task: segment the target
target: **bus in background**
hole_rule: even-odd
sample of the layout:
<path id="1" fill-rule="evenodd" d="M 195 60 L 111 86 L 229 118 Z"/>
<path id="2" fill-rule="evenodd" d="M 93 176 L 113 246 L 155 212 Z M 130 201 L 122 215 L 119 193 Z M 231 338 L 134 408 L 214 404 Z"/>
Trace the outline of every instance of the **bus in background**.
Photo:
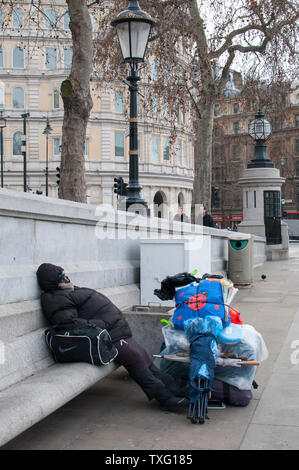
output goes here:
<path id="1" fill-rule="evenodd" d="M 283 214 L 283 220 L 288 224 L 289 238 L 291 240 L 299 240 L 299 212 L 293 211 L 283 211 L 282 216 Z"/>

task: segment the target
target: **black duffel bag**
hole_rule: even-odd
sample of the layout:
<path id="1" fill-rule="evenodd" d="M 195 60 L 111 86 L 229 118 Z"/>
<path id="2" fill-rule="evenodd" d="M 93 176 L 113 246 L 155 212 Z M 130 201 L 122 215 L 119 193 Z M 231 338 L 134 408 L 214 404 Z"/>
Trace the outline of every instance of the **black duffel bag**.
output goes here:
<path id="1" fill-rule="evenodd" d="M 53 326 L 45 331 L 45 336 L 46 342 L 56 362 L 64 363 L 75 362 L 86 362 L 96 366 L 107 365 L 115 359 L 118 353 L 117 349 L 113 344 L 108 331 L 88 322 L 73 321 L 75 322 L 61 324 Z"/>

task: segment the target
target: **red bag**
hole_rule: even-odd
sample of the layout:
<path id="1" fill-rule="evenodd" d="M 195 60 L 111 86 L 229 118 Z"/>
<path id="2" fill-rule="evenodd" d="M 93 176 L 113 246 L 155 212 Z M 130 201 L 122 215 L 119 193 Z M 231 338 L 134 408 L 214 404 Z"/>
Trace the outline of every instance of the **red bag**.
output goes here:
<path id="1" fill-rule="evenodd" d="M 229 308 L 229 312 L 231 321 L 232 323 L 239 324 L 239 325 L 243 324 L 243 320 L 239 312 L 235 309 Z"/>

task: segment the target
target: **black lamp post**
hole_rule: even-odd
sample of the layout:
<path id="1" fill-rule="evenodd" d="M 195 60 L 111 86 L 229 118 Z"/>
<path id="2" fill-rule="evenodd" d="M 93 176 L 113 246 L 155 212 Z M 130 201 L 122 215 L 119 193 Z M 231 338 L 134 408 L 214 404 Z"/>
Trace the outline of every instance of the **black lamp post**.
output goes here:
<path id="1" fill-rule="evenodd" d="M 0 131 L 1 133 L 0 138 L 1 156 L 1 188 L 5 187 L 4 186 L 4 162 L 3 157 L 4 159 L 3 136 L 3 130 L 6 126 L 6 119 L 7 118 L 3 117 L 3 110 L 1 110 L 0 113 Z"/>
<path id="2" fill-rule="evenodd" d="M 137 98 L 139 75 L 138 64 L 144 61 L 145 54 L 151 29 L 155 25 L 155 21 L 145 12 L 140 9 L 139 4 L 137 0 L 130 0 L 127 10 L 120 13 L 110 24 L 116 28 L 124 61 L 130 64 L 130 75 L 126 78 L 129 82 L 130 98 L 130 137 L 129 160 L 129 182 L 127 186 L 126 210 L 129 210 L 130 206 L 135 206 L 131 209 L 135 212 L 147 212 L 147 204 L 140 196 L 140 192 L 142 188 L 139 184 L 138 163 L 138 135 L 137 112 Z"/>
<path id="3" fill-rule="evenodd" d="M 51 133 L 52 129 L 49 122 L 49 120 L 47 117 L 47 121 L 46 126 L 43 132 L 44 135 L 46 135 L 46 173 L 45 171 L 46 177 L 46 196 L 48 196 L 48 173 L 49 175 L 48 168 L 48 142 L 49 134 Z"/>
<path id="4" fill-rule="evenodd" d="M 29 112 L 21 114 L 21 116 L 23 120 L 23 129 L 22 144 L 23 164 L 23 184 L 24 192 L 27 192 L 27 156 L 26 147 L 27 149 L 26 142 L 27 137 L 26 135 L 27 123 L 27 119 L 30 115 L 30 113 Z"/>
<path id="5" fill-rule="evenodd" d="M 271 124 L 264 116 L 260 109 L 254 120 L 251 121 L 249 125 L 249 134 L 256 143 L 255 146 L 254 157 L 248 164 L 247 168 L 251 168 L 274 167 L 273 163 L 270 159 L 267 153 L 267 148 L 266 143 L 267 139 L 271 136 L 272 132 Z"/>

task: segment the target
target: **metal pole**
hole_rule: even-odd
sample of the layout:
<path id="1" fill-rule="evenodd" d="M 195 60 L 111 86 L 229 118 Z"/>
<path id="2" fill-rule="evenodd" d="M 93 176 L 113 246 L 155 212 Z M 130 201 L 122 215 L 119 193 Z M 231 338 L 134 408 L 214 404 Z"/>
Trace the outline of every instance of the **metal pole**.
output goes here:
<path id="1" fill-rule="evenodd" d="M 23 145 L 25 144 L 25 150 L 23 153 L 23 170 L 24 168 L 23 177 L 24 177 L 23 184 L 24 192 L 28 191 L 27 190 L 27 166 L 26 145 L 26 141 L 22 141 Z M 26 118 L 24 115 L 23 120 L 23 135 L 26 136 Z"/>
<path id="2" fill-rule="evenodd" d="M 5 187 L 4 186 L 4 175 L 3 158 L 3 129 L 1 126 L 1 188 Z"/>
<path id="3" fill-rule="evenodd" d="M 20 116 L 23 118 L 23 135 L 25 138 L 22 142 L 24 149 L 22 152 L 23 156 L 23 186 L 24 192 L 27 192 L 27 164 L 26 147 L 26 120 L 30 115 L 30 113 L 25 113 Z"/>
<path id="4" fill-rule="evenodd" d="M 138 67 L 136 63 L 130 64 L 131 70 L 131 75 L 126 79 L 129 81 L 130 101 L 130 134 L 129 157 L 129 182 L 127 188 L 126 210 L 129 210 L 130 206 L 134 205 L 134 212 L 148 212 L 147 203 L 139 196 L 142 188 L 139 183 L 139 178 L 138 145 L 138 133 L 137 110 L 137 102 L 138 82 L 140 78 L 138 75 Z"/>
<path id="5" fill-rule="evenodd" d="M 48 132 L 46 135 L 46 196 L 48 196 Z"/>

